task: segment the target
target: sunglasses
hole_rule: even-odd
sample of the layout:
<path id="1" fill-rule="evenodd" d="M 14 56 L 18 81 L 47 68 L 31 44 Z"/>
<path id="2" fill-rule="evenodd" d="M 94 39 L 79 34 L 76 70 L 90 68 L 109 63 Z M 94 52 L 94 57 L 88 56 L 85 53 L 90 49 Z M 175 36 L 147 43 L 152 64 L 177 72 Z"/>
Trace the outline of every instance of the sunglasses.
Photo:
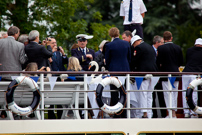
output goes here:
<path id="1" fill-rule="evenodd" d="M 82 38 L 81 38 L 77 41 L 84 42 L 88 39 Z"/>

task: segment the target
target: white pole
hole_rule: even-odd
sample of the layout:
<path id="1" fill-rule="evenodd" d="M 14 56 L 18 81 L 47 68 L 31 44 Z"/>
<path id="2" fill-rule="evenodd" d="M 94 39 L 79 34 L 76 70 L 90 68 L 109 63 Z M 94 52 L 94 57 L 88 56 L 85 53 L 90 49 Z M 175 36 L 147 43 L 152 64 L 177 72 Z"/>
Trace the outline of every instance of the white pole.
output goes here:
<path id="1" fill-rule="evenodd" d="M 168 80 L 168 84 L 169 98 L 169 108 L 172 108 L 172 94 L 171 89 L 172 91 L 172 86 L 170 80 L 169 79 L 171 76 L 171 74 L 168 74 L 168 78 L 169 76 Z M 169 109 L 169 117 L 172 118 L 172 109 Z"/>
<path id="2" fill-rule="evenodd" d="M 87 94 L 88 96 L 87 91 L 87 74 L 84 74 L 84 108 L 87 109 L 88 107 L 88 99 Z M 84 110 L 84 119 L 88 119 L 88 110 Z"/>
<path id="3" fill-rule="evenodd" d="M 44 91 L 44 74 L 40 74 L 40 91 Z M 44 109 L 44 92 L 41 92 L 41 109 L 43 109 Z M 42 110 L 41 113 L 41 119 L 44 120 L 44 111 Z"/>
<path id="4" fill-rule="evenodd" d="M 130 74 L 127 74 L 126 78 L 127 76 L 126 81 L 126 91 L 130 90 Z M 127 92 L 127 108 L 130 108 L 130 92 Z M 128 109 L 127 112 L 127 117 L 129 120 L 131 116 L 130 115 L 130 109 Z"/>

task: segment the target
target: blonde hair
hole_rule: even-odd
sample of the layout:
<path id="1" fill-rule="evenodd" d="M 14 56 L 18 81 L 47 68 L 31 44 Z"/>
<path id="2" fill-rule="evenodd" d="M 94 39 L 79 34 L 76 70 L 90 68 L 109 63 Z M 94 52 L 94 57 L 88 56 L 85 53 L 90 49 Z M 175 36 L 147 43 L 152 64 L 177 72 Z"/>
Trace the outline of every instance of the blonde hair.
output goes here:
<path id="1" fill-rule="evenodd" d="M 37 63 L 33 62 L 30 63 L 26 66 L 25 71 L 37 71 L 38 70 L 38 66 Z M 34 75 L 36 74 L 32 74 L 30 75 Z"/>
<path id="2" fill-rule="evenodd" d="M 38 66 L 37 63 L 33 62 L 32 62 L 30 63 L 29 63 L 25 69 L 25 71 L 37 71 L 38 70 Z"/>
<path id="3" fill-rule="evenodd" d="M 82 66 L 81 68 L 79 61 L 76 57 L 70 57 L 69 59 L 68 66 L 67 70 L 79 71 L 82 70 Z"/>

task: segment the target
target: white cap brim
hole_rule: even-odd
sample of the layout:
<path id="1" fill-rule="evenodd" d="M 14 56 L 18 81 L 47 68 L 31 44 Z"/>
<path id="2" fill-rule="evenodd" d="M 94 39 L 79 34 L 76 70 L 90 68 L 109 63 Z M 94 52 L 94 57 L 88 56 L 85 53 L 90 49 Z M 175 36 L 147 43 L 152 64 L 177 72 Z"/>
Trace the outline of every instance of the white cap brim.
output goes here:
<path id="1" fill-rule="evenodd" d="M 77 38 L 81 38 L 79 37 L 87 39 L 92 39 L 93 37 L 93 35 L 80 34 L 79 34 L 75 37 Z"/>

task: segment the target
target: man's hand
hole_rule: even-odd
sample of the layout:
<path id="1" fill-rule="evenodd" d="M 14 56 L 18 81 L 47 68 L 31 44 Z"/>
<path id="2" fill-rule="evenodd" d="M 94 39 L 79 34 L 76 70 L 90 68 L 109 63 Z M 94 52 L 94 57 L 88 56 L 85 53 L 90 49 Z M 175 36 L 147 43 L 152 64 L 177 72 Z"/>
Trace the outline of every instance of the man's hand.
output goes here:
<path id="1" fill-rule="evenodd" d="M 63 55 L 65 55 L 63 48 L 60 46 L 59 45 L 60 51 L 62 54 Z"/>
<path id="2" fill-rule="evenodd" d="M 86 54 L 86 57 L 92 60 L 93 60 L 93 56 L 90 54 Z"/>

